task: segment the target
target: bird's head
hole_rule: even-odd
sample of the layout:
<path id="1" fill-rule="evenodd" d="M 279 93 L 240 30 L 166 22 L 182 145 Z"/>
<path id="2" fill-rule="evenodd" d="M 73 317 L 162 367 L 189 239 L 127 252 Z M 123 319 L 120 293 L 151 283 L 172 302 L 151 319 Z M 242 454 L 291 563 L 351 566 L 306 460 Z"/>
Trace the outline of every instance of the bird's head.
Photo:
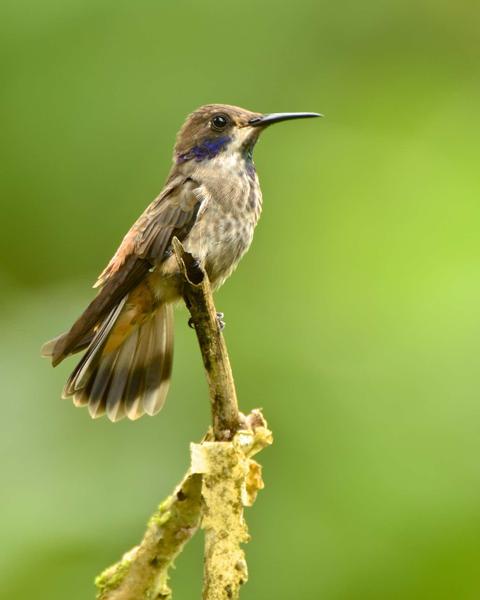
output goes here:
<path id="1" fill-rule="evenodd" d="M 235 106 L 220 104 L 210 104 L 201 107 L 188 116 L 178 134 L 174 152 L 174 160 L 178 163 L 193 161 L 198 162 L 214 158 L 221 153 L 227 151 L 244 155 L 246 159 L 251 159 L 254 146 L 261 132 L 271 124 L 287 120 L 321 116 L 317 113 L 277 113 L 263 114 L 249 111 Z"/>

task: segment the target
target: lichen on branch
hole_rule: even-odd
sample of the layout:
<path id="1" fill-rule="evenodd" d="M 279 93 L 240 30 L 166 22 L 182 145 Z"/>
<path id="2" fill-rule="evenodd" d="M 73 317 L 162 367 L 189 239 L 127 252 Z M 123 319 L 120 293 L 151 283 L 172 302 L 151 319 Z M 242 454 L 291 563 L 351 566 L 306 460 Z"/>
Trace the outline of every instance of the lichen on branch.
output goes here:
<path id="1" fill-rule="evenodd" d="M 259 490 L 263 488 L 260 465 L 252 459 L 253 454 L 272 443 L 272 436 L 260 412 L 255 410 L 245 421 L 248 426 L 257 421 L 257 426 L 238 431 L 231 442 L 206 441 L 197 445 L 192 445 L 192 472 L 202 473 L 202 496 L 204 507 L 201 527 L 205 532 L 204 584 L 203 593 L 204 600 L 225 600 L 238 598 L 240 586 L 248 580 L 247 565 L 242 545 L 249 541 L 248 529 L 244 517 L 244 507 L 252 505 Z"/>
<path id="2" fill-rule="evenodd" d="M 200 525 L 205 532 L 204 598 L 208 600 L 233 599 L 238 597 L 239 587 L 248 579 L 247 566 L 241 545 L 249 540 L 248 532 L 243 513 L 243 507 L 252 505 L 259 490 L 263 488 L 260 466 L 252 456 L 272 442 L 272 436 L 259 410 L 254 410 L 249 416 L 242 419 L 242 427 L 229 442 L 214 442 L 210 431 L 203 442 L 191 445 L 191 466 L 181 483 L 176 488 L 171 496 L 161 503 L 150 519 L 142 542 L 124 555 L 119 562 L 105 570 L 96 580 L 98 591 L 97 600 L 167 600 L 171 598 L 171 591 L 168 585 L 168 573 L 175 559 Z"/>

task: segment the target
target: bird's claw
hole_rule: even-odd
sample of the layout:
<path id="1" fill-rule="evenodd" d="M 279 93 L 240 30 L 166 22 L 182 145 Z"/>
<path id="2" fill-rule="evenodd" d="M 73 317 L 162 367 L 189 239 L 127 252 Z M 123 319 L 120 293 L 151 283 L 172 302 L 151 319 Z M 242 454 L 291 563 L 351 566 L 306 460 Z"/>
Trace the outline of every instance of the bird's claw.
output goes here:
<path id="1" fill-rule="evenodd" d="M 217 312 L 216 314 L 217 324 L 220 330 L 222 331 L 225 327 L 226 324 L 224 320 L 224 313 L 222 312 Z M 193 319 L 193 317 L 190 317 L 188 321 L 188 326 L 193 329 L 195 329 L 195 323 Z"/>
<path id="2" fill-rule="evenodd" d="M 224 320 L 224 313 L 222 312 L 217 312 L 216 315 L 217 319 L 217 323 L 221 331 L 224 329 L 226 324 Z"/>

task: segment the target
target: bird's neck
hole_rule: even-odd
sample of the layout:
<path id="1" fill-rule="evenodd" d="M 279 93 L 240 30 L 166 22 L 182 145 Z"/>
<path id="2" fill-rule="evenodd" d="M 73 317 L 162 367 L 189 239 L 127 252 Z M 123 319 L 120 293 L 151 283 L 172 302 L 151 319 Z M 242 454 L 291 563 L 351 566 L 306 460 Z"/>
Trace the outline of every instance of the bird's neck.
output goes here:
<path id="1" fill-rule="evenodd" d="M 199 143 L 192 146 L 187 150 L 176 152 L 174 161 L 176 165 L 182 165 L 186 163 L 190 163 L 196 167 L 200 162 L 202 165 L 211 165 L 217 168 L 224 164 L 225 168 L 229 169 L 232 164 L 244 167 L 249 175 L 253 176 L 255 173 L 255 169 L 253 161 L 253 151 L 257 137 L 250 137 L 242 139 L 234 138 L 226 135 L 210 139 L 205 139 Z"/>
<path id="2" fill-rule="evenodd" d="M 232 139 L 228 135 L 216 138 L 203 140 L 202 142 L 193 146 L 185 152 L 177 153 L 175 159 L 177 164 L 182 164 L 191 161 L 199 162 L 211 160 L 226 150 L 231 143 Z"/>

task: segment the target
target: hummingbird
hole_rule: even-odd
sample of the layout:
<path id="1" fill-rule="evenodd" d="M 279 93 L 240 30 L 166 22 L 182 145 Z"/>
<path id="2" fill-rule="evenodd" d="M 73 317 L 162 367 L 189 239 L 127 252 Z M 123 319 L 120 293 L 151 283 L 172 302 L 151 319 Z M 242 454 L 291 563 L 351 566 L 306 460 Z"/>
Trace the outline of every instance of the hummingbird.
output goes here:
<path id="1" fill-rule="evenodd" d="M 114 255 L 95 283 L 98 293 L 68 331 L 48 342 L 42 347 L 42 355 L 50 358 L 54 367 L 70 355 L 84 351 L 82 358 L 69 377 L 63 391 L 63 398 L 73 397 L 74 406 L 86 406 L 93 419 L 105 415 L 114 422 L 126 417 L 134 421 L 144 414 L 155 415 L 164 405 L 170 383 L 173 355 L 173 307 L 182 295 L 182 276 L 172 249 L 172 238 L 177 237 L 205 271 L 215 291 L 231 274 L 249 247 L 262 209 L 262 195 L 253 159 L 253 150 L 261 132 L 273 124 L 289 120 L 322 116 L 311 112 L 261 114 L 226 104 L 208 104 L 199 108 L 189 115 L 177 135 L 173 156 L 173 164 L 163 189 L 128 231 Z"/>

